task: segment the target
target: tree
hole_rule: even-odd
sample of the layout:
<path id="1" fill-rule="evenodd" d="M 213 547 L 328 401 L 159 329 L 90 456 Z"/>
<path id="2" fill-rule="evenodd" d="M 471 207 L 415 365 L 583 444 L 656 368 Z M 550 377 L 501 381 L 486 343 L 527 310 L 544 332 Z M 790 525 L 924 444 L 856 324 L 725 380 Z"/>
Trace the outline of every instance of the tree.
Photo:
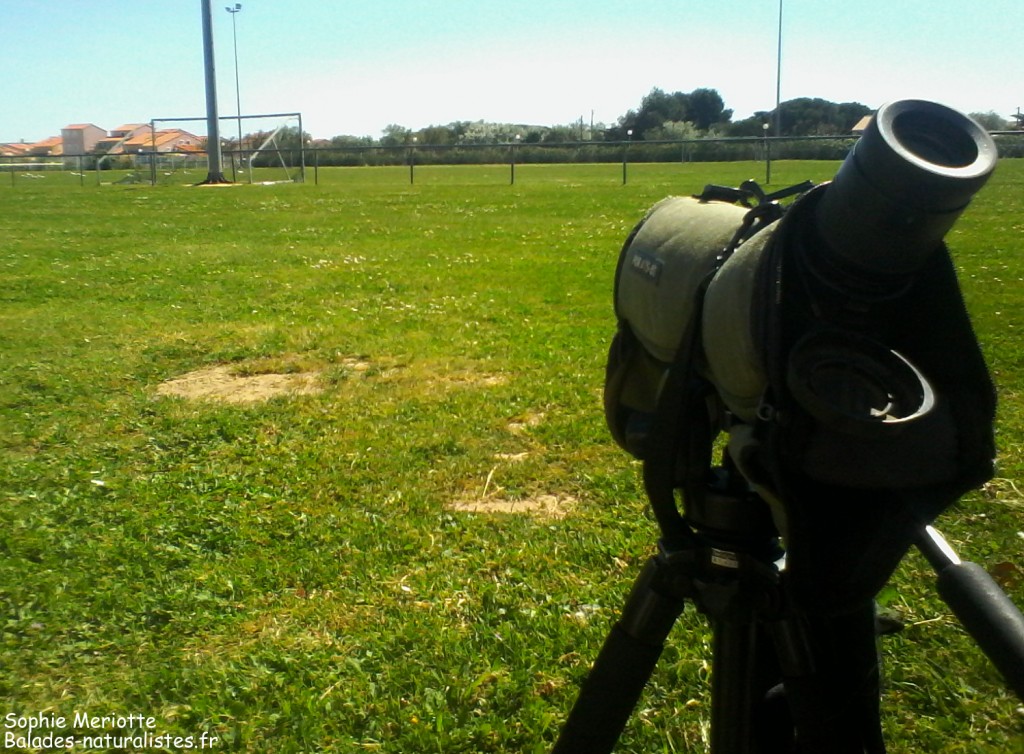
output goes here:
<path id="1" fill-rule="evenodd" d="M 375 145 L 372 137 L 366 136 L 339 135 L 331 138 L 329 142 L 331 147 L 339 148 L 354 147 L 366 147 Z"/>
<path id="2" fill-rule="evenodd" d="M 725 108 L 723 99 L 715 89 L 699 88 L 688 94 L 688 106 L 689 120 L 695 125 L 698 130 L 706 131 L 716 124 L 728 123 L 731 119 L 733 111 Z"/>
<path id="3" fill-rule="evenodd" d="M 1010 126 L 1009 122 L 1001 116 L 993 111 L 983 113 L 979 112 L 969 114 L 970 116 L 988 131 L 996 131 L 1007 130 Z"/>
<path id="4" fill-rule="evenodd" d="M 742 120 L 731 123 L 726 129 L 726 135 L 734 137 L 740 137 L 763 136 L 765 130 L 763 125 L 768 124 L 770 129 L 774 122 L 773 117 L 773 113 L 766 111 L 756 111 L 753 115 Z"/>
<path id="5" fill-rule="evenodd" d="M 578 140 L 580 134 L 576 124 L 569 125 L 553 126 L 547 129 L 543 135 L 541 141 L 547 143 L 556 143 L 569 142 Z"/>
<path id="6" fill-rule="evenodd" d="M 445 145 L 453 143 L 457 138 L 453 130 L 450 126 L 445 126 L 431 125 L 420 130 L 416 135 L 420 144 L 441 145 Z"/>
<path id="7" fill-rule="evenodd" d="M 649 140 L 685 140 L 698 138 L 700 135 L 696 126 L 692 121 L 666 121 L 660 126 L 647 132 L 646 137 Z"/>
<path id="8" fill-rule="evenodd" d="M 863 116 L 872 113 L 871 109 L 859 103 L 848 103 L 838 104 L 819 98 L 798 98 L 782 103 L 781 108 L 783 134 L 792 136 L 844 134 L 849 132 Z"/>
<path id="9" fill-rule="evenodd" d="M 617 125 L 608 131 L 609 139 L 626 140 L 629 130 L 633 131 L 633 139 L 655 139 L 666 122 L 691 122 L 699 131 L 705 131 L 715 124 L 728 123 L 733 111 L 725 109 L 723 100 L 717 90 L 700 87 L 689 93 L 678 92 L 668 93 L 654 87 L 642 100 L 639 110 L 631 110 L 621 117 Z"/>
<path id="10" fill-rule="evenodd" d="M 412 134 L 411 130 L 397 124 L 388 124 L 383 131 L 383 135 L 380 141 L 381 146 L 400 146 L 408 143 Z"/>
<path id="11" fill-rule="evenodd" d="M 872 113 L 872 109 L 860 103 L 852 102 L 839 104 L 819 98 L 798 98 L 781 103 L 781 134 L 787 136 L 825 135 L 848 134 L 861 118 Z M 776 115 L 774 111 L 757 111 L 749 118 L 731 124 L 727 131 L 730 136 L 760 136 L 764 134 L 764 124 L 770 124 L 769 134 L 773 135 Z"/>

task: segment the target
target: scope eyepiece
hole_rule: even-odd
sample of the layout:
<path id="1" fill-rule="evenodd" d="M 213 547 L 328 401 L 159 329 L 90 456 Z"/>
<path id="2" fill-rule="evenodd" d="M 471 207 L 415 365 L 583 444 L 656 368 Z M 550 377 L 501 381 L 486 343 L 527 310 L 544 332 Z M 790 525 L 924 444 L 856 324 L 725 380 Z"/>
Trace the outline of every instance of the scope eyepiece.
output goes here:
<path id="1" fill-rule="evenodd" d="M 934 390 L 925 376 L 901 354 L 859 333 L 837 330 L 822 330 L 805 335 L 793 348 L 788 359 L 786 381 L 788 389 L 801 406 L 823 426 L 847 435 L 878 441 L 894 438 L 908 424 L 928 414 L 935 405 Z"/>
<path id="2" fill-rule="evenodd" d="M 995 167 L 997 154 L 995 143 L 982 127 L 966 115 L 937 103 L 918 100 L 902 100 L 882 106 L 825 191 L 817 209 L 817 229 L 834 266 L 860 275 L 877 276 L 907 275 L 920 269 L 980 188 L 985 184 Z"/>

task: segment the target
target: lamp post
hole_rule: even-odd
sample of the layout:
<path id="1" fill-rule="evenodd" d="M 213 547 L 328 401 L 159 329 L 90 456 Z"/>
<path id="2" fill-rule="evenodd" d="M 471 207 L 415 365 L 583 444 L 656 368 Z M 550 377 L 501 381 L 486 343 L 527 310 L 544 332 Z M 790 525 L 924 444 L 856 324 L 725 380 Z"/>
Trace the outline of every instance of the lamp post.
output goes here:
<path id="1" fill-rule="evenodd" d="M 418 140 L 418 136 L 412 136 L 408 154 L 409 166 L 409 175 L 410 185 L 414 184 L 415 148 Z"/>
<path id="2" fill-rule="evenodd" d="M 515 185 L 515 172 L 517 152 L 517 148 L 521 138 L 521 134 L 515 134 L 514 139 L 510 144 L 510 185 Z"/>
<path id="3" fill-rule="evenodd" d="M 236 17 L 243 7 L 240 3 L 236 3 L 233 7 L 225 7 L 225 10 L 231 14 L 232 22 L 234 53 L 234 60 L 236 91 L 237 123 L 238 131 L 238 142 L 237 147 L 241 160 L 242 140 L 241 109 L 240 104 L 240 92 L 239 77 L 238 54 Z"/>
<path id="4" fill-rule="evenodd" d="M 765 185 L 771 185 L 771 159 L 770 144 L 768 134 L 770 126 L 767 122 L 762 124 L 763 134 L 763 142 L 766 165 L 766 176 Z"/>
<path id="5" fill-rule="evenodd" d="M 623 150 L 622 182 L 625 186 L 627 182 L 627 171 L 628 153 L 633 133 L 632 129 L 626 130 L 627 140 Z"/>

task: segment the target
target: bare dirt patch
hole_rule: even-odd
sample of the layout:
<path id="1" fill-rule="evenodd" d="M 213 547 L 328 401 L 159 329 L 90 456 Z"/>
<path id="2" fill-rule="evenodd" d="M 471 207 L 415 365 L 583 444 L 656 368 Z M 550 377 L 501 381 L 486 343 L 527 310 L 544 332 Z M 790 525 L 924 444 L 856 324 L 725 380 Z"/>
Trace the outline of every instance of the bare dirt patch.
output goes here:
<path id="1" fill-rule="evenodd" d="M 498 453 L 494 455 L 495 460 L 504 461 L 511 463 L 520 463 L 528 459 L 530 455 L 529 452 L 521 452 L 517 453 Z"/>
<path id="2" fill-rule="evenodd" d="M 567 495 L 543 494 L 528 498 L 513 500 L 495 496 L 486 498 L 461 500 L 451 503 L 450 509 L 459 512 L 490 514 L 510 514 L 533 515 L 543 518 L 560 519 L 566 517 L 576 505 L 577 501 L 574 497 Z"/>
<path id="3" fill-rule="evenodd" d="M 364 373 L 370 370 L 372 365 L 369 361 L 358 357 L 343 357 L 339 363 L 345 369 L 355 373 Z"/>
<path id="4" fill-rule="evenodd" d="M 502 386 L 508 383 L 508 375 L 488 373 L 483 373 L 465 370 L 435 374 L 432 379 L 441 384 L 455 387 L 486 388 Z"/>
<path id="5" fill-rule="evenodd" d="M 541 426 L 546 418 L 544 412 L 528 412 L 523 415 L 510 420 L 507 425 L 508 431 L 516 435 L 526 434 L 531 429 Z"/>
<path id="6" fill-rule="evenodd" d="M 167 381 L 158 386 L 156 393 L 161 396 L 176 397 L 194 400 L 216 401 L 237 404 L 247 404 L 261 402 L 282 395 L 303 395 L 314 394 L 322 390 L 317 372 L 283 373 L 261 373 L 255 374 L 239 373 L 239 366 L 219 365 L 194 371 Z"/>

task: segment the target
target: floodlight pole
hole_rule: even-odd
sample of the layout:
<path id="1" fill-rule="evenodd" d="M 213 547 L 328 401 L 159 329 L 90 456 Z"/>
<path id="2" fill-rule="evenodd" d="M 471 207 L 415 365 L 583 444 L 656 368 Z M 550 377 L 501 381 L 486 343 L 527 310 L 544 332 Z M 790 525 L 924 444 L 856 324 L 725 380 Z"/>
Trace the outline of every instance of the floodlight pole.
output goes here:
<path id="1" fill-rule="evenodd" d="M 217 101 L 212 25 L 213 25 L 211 5 L 210 0 L 201 0 L 205 74 L 205 79 L 207 114 L 207 137 L 208 175 L 202 184 L 220 184 L 229 183 L 223 174 Z"/>
<path id="2" fill-rule="evenodd" d="M 225 10 L 231 14 L 232 22 L 235 77 L 238 136 L 238 142 L 237 147 L 241 159 L 242 141 L 242 128 L 240 98 L 239 68 L 238 61 L 237 29 L 236 18 L 237 14 L 241 11 L 242 7 L 241 3 L 237 3 L 232 7 L 226 7 Z"/>
<path id="3" fill-rule="evenodd" d="M 782 44 L 783 18 L 783 0 L 779 0 L 778 34 L 777 53 L 776 99 L 775 122 L 775 137 L 781 137 L 781 66 Z"/>

